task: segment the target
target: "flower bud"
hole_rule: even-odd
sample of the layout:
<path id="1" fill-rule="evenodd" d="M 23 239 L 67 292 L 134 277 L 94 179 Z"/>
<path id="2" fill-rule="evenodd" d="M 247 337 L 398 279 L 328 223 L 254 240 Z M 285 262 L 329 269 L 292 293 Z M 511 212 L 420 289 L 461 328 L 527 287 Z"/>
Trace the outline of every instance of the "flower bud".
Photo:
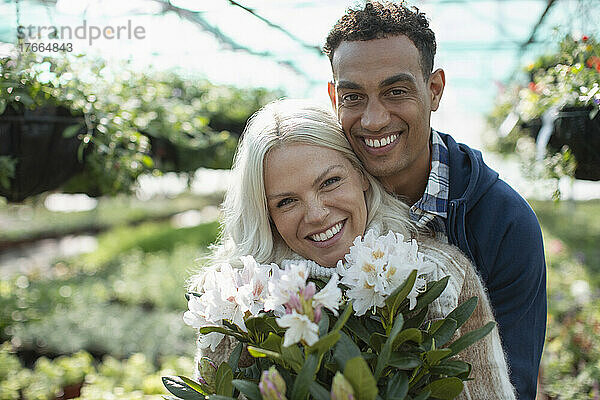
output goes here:
<path id="1" fill-rule="evenodd" d="M 332 383 L 331 396 L 331 400 L 354 400 L 355 398 L 354 391 L 352 387 L 342 374 L 338 371 L 334 377 Z"/>
<path id="2" fill-rule="evenodd" d="M 302 295 L 304 299 L 305 300 L 309 300 L 315 295 L 316 291 L 316 286 L 313 282 L 309 282 L 306 287 L 302 290 Z"/>
<path id="3" fill-rule="evenodd" d="M 322 315 L 322 307 L 320 304 L 315 308 L 314 313 L 314 322 L 318 324 L 320 322 Z"/>
<path id="4" fill-rule="evenodd" d="M 286 386 L 285 382 L 277 370 L 273 365 L 268 371 L 263 371 L 259 384 L 259 389 L 264 400 L 287 400 L 285 394 L 286 390 Z"/>
<path id="5" fill-rule="evenodd" d="M 198 363 L 198 367 L 201 379 L 202 379 L 212 392 L 216 392 L 215 380 L 216 382 L 216 375 L 217 367 L 210 359 L 206 357 L 202 357 Z"/>

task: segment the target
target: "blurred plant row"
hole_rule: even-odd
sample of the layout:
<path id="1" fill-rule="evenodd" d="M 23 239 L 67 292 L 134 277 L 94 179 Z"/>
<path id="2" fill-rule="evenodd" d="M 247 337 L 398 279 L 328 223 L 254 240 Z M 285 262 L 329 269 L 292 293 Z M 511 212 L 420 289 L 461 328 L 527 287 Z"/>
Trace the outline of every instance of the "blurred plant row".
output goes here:
<path id="1" fill-rule="evenodd" d="M 532 205 L 541 222 L 544 235 L 548 273 L 548 325 L 546 341 L 542 362 L 542 392 L 550 399 L 567 399 L 578 400 L 600 398 L 600 249 L 597 245 L 600 241 L 600 200 L 572 204 L 566 201 L 555 204 L 551 202 L 534 202 Z"/>
<path id="2" fill-rule="evenodd" d="M 558 179 L 565 176 L 591 180 L 600 180 L 600 117 L 598 113 L 600 106 L 600 45 L 595 38 L 586 36 L 579 38 L 565 36 L 558 44 L 556 51 L 542 55 L 524 69 L 523 79 L 517 75 L 501 93 L 495 107 L 488 117 L 489 125 L 497 132 L 492 149 L 504 154 L 517 154 L 524 164 L 524 172 L 532 178 L 551 178 Z"/>
<path id="3" fill-rule="evenodd" d="M 193 369 L 193 357 L 195 349 L 195 331 L 183 324 L 182 313 L 186 307 L 185 282 L 217 235 L 218 224 L 214 222 L 183 228 L 173 227 L 168 220 L 131 226 L 125 225 L 116 226 L 98 237 L 98 250 L 74 258 L 57 260 L 46 270 L 13 276 L 0 281 L 0 370 L 0 399 L 59 399 L 79 396 L 83 399 L 159 399 L 161 394 L 167 394 L 159 377 L 166 375 L 189 374 Z"/>
<path id="4" fill-rule="evenodd" d="M 87 193 L 91 195 L 130 193 L 139 174 L 172 171 L 189 173 L 201 167 L 229 169 L 238 138 L 248 118 L 263 105 L 282 94 L 262 89 L 244 89 L 215 85 L 205 80 L 184 76 L 175 72 L 136 71 L 126 64 L 110 64 L 81 57 L 43 57 L 29 52 L 0 59 L 0 126 L 3 132 L 0 136 L 0 194 L 13 201 L 20 201 L 29 196 L 64 185 L 64 191 Z"/>

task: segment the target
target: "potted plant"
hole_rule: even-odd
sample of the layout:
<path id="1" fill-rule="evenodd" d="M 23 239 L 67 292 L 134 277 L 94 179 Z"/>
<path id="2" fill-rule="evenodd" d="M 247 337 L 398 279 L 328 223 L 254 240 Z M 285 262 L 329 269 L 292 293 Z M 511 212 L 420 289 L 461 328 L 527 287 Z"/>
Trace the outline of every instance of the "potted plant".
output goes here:
<path id="1" fill-rule="evenodd" d="M 494 109 L 488 117 L 488 121 L 498 134 L 494 144 L 494 149 L 503 153 L 517 153 L 523 161 L 530 162 L 534 160 L 542 161 L 540 169 L 533 168 L 538 178 L 541 173 L 547 177 L 557 178 L 569 176 L 579 179 L 600 180 L 600 118 L 598 114 L 600 107 L 600 45 L 593 37 L 584 36 L 578 40 L 566 35 L 559 44 L 558 51 L 538 57 L 526 70 L 529 82 L 523 84 L 512 82 L 500 97 Z"/>

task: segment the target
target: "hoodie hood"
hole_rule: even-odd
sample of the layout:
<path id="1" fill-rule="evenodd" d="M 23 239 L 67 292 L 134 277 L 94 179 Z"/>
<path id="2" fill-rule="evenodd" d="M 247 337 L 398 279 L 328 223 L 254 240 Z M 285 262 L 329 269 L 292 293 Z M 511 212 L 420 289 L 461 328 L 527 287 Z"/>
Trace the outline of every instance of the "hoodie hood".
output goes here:
<path id="1" fill-rule="evenodd" d="M 498 173 L 489 168 L 483 161 L 480 151 L 474 150 L 463 144 L 459 144 L 447 134 L 438 133 L 448 148 L 449 154 L 449 165 L 450 179 L 448 211 L 448 217 L 445 221 L 449 242 L 459 247 L 472 261 L 476 262 L 474 254 L 469 245 L 465 228 L 467 215 L 482 197 L 498 180 Z"/>

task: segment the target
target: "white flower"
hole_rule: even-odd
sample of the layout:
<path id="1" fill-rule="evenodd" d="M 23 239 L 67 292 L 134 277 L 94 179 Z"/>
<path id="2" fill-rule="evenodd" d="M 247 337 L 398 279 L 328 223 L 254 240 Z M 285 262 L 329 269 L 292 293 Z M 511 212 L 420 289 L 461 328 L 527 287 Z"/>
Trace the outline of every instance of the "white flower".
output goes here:
<path id="1" fill-rule="evenodd" d="M 403 283 L 413 270 L 417 270 L 417 281 L 408 296 L 410 303 L 410 309 L 415 308 L 417 296 L 426 288 L 426 282 L 423 276 L 435 270 L 435 264 L 425 261 L 422 254 L 418 252 L 418 246 L 415 240 L 405 243 L 403 235 L 390 232 L 386 235 L 377 237 L 373 230 L 369 230 L 363 238 L 356 238 L 349 252 L 345 257 L 346 263 L 338 262 L 337 271 L 342 276 L 341 283 L 351 288 L 347 293 L 350 299 L 354 301 L 353 305 L 356 315 L 363 315 L 369 308 L 376 312 L 376 307 L 384 307 L 385 298 Z"/>
<path id="2" fill-rule="evenodd" d="M 330 279 L 326 286 L 312 297 L 313 303 L 313 307 L 317 308 L 316 307 L 320 305 L 332 311 L 337 317 L 338 313 L 337 311 L 342 298 L 342 294 L 341 290 L 338 285 L 339 279 L 337 274 L 333 274 Z"/>
<path id="3" fill-rule="evenodd" d="M 310 320 L 306 315 L 300 314 L 293 310 L 292 313 L 284 315 L 276 320 L 278 325 L 283 328 L 287 328 L 285 332 L 283 346 L 287 347 L 298 342 L 303 341 L 309 346 L 317 342 L 318 338 L 318 325 Z"/>
<path id="4" fill-rule="evenodd" d="M 242 286 L 238 287 L 235 297 L 236 304 L 239 304 L 244 312 L 249 312 L 252 316 L 256 316 L 260 312 L 264 310 L 264 301 L 266 300 L 268 292 L 267 287 L 271 270 L 271 266 L 264 266 L 260 265 L 250 256 L 245 256 L 241 257 L 244 267 L 240 275 Z"/>
<path id="5" fill-rule="evenodd" d="M 306 262 L 298 261 L 288 265 L 286 269 L 273 276 L 268 283 L 268 288 L 269 296 L 265 301 L 264 306 L 266 311 L 275 310 L 277 314 L 283 313 L 283 305 L 289 302 L 292 295 L 297 294 L 306 286 L 306 282 L 309 274 L 309 269 Z"/>
<path id="6" fill-rule="evenodd" d="M 204 308 L 201 301 L 199 297 L 195 296 L 191 296 L 188 302 L 188 308 L 189 310 L 184 313 L 183 317 L 184 323 L 197 329 L 209 325 L 208 321 L 204 317 Z"/>
<path id="7" fill-rule="evenodd" d="M 225 335 L 221 333 L 216 332 L 212 332 L 207 334 L 199 335 L 198 340 L 198 347 L 201 349 L 210 348 L 211 352 L 215 352 L 217 347 Z"/>

